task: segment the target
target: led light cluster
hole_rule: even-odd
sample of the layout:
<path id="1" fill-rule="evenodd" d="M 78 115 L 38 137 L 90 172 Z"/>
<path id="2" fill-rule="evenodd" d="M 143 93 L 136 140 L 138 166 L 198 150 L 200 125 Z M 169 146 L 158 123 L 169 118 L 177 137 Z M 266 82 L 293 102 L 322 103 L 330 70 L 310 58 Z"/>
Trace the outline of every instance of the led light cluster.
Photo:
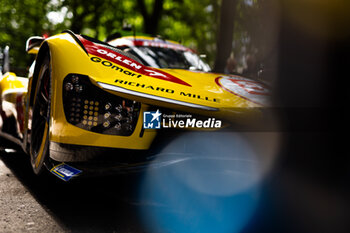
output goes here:
<path id="1" fill-rule="evenodd" d="M 97 126 L 98 124 L 99 106 L 99 102 L 97 101 L 89 100 L 84 100 L 83 115 L 83 119 L 82 124 L 84 125 L 93 126 Z"/>
<path id="2" fill-rule="evenodd" d="M 63 88 L 63 103 L 65 115 L 68 122 L 80 128 L 99 133 L 115 135 L 129 136 L 134 132 L 139 115 L 140 107 L 140 103 L 135 101 L 130 100 L 119 97 L 106 92 L 92 84 L 87 76 L 71 74 L 64 79 Z"/>

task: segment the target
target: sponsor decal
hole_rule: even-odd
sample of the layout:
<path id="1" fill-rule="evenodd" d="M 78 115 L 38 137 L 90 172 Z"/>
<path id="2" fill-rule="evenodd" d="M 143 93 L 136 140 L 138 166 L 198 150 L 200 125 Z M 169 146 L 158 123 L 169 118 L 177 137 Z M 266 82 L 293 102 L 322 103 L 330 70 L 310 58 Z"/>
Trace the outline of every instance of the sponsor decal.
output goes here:
<path id="1" fill-rule="evenodd" d="M 146 90 L 150 90 L 158 92 L 166 93 L 171 94 L 176 94 L 185 97 L 189 99 L 197 99 L 212 102 L 220 103 L 220 99 L 212 97 L 205 96 L 189 92 L 185 92 L 181 91 L 177 92 L 175 90 L 159 86 L 155 86 L 134 81 L 127 81 L 119 78 L 115 80 L 115 83 L 119 84 L 122 86 L 136 87 L 140 89 Z"/>
<path id="2" fill-rule="evenodd" d="M 168 93 L 172 94 L 175 93 L 175 90 L 161 87 L 159 86 L 155 86 L 143 84 L 137 82 L 129 81 L 124 81 L 116 78 L 115 83 L 124 84 L 128 86 L 130 86 L 142 88 L 146 90 L 150 90 L 162 92 Z"/>
<path id="3" fill-rule="evenodd" d="M 184 96 L 190 98 L 203 100 L 211 102 L 215 102 L 219 103 L 220 102 L 218 98 L 214 98 L 201 95 L 191 93 L 187 92 L 182 92 L 181 90 L 180 95 L 180 96 Z"/>
<path id="4" fill-rule="evenodd" d="M 50 171 L 50 172 L 58 177 L 63 180 L 66 181 L 70 180 L 73 177 L 77 175 L 82 172 L 82 171 L 72 167 L 64 163 L 63 163 L 53 167 Z"/>
<path id="5" fill-rule="evenodd" d="M 215 80 L 217 84 L 225 90 L 233 94 L 252 102 L 258 104 L 263 105 L 267 103 L 267 96 L 269 95 L 269 91 L 267 87 L 263 84 L 257 81 L 252 80 L 245 78 L 237 76 L 221 76 L 215 79 Z"/>
<path id="6" fill-rule="evenodd" d="M 80 36 L 78 36 L 80 40 L 89 54 L 100 57 L 104 59 L 117 64 L 128 69 L 143 75 L 179 84 L 187 86 L 191 86 L 191 85 L 180 79 L 161 70 L 150 67 L 145 66 L 130 58 L 108 48 L 97 44 L 90 41 Z"/>
<path id="7" fill-rule="evenodd" d="M 104 60 L 98 57 L 91 57 L 90 60 L 96 63 L 101 63 L 103 66 L 108 67 L 114 70 L 129 76 L 138 78 L 142 77 L 142 75 L 137 73 L 133 72 L 127 70 L 123 67 L 115 65 L 111 62 L 106 60 Z"/>
<path id="8" fill-rule="evenodd" d="M 162 114 L 159 110 L 151 112 L 144 112 L 144 120 L 143 118 L 144 125 L 143 125 L 145 129 L 149 129 L 172 128 L 192 128 L 217 129 L 222 127 L 222 121 L 214 118 L 200 119 L 195 118 L 190 114 L 170 114 L 172 115 Z"/>

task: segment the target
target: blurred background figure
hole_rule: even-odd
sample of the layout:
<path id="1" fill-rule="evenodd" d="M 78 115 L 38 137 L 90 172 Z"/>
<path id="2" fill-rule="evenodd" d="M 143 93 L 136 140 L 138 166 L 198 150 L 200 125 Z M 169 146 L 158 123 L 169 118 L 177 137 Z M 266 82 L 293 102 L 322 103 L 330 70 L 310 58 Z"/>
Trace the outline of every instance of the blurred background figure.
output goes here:
<path id="1" fill-rule="evenodd" d="M 237 62 L 234 56 L 234 54 L 232 51 L 228 59 L 227 60 L 226 66 L 224 72 L 227 74 L 232 74 L 237 73 L 237 69 L 236 71 L 237 66 Z"/>
<path id="2" fill-rule="evenodd" d="M 242 74 L 243 76 L 256 79 L 258 74 L 258 67 L 256 57 L 252 54 L 248 54 L 245 61 L 246 63 L 246 67 L 243 71 Z"/>

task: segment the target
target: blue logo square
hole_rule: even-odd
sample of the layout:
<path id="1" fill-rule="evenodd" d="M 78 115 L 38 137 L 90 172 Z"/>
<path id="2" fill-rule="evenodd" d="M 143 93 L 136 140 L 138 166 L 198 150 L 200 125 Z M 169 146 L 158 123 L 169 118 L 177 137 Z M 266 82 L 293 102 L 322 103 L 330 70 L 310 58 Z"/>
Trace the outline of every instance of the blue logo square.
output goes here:
<path id="1" fill-rule="evenodd" d="M 161 114 L 158 109 L 157 111 L 145 111 L 143 115 L 143 128 L 146 129 L 160 129 L 161 127 Z"/>
<path id="2" fill-rule="evenodd" d="M 64 163 L 62 163 L 52 168 L 50 171 L 52 173 L 61 179 L 65 181 L 67 181 L 69 180 L 73 177 L 77 175 L 82 172 L 82 171 L 72 167 Z"/>

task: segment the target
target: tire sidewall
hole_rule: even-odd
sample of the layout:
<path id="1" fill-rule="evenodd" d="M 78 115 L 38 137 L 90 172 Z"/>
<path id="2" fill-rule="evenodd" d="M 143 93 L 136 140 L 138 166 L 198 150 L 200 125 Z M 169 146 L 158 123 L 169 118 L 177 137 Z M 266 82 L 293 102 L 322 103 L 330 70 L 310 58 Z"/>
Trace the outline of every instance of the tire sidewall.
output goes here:
<path id="1" fill-rule="evenodd" d="M 34 154 L 33 141 L 31 138 L 30 147 L 30 157 L 31 163 L 34 173 L 38 175 L 42 173 L 45 162 L 49 159 L 49 146 L 50 142 L 49 138 L 50 126 L 51 101 L 51 89 L 52 91 L 51 84 L 52 86 L 51 78 L 50 57 L 48 52 L 47 52 L 40 67 L 39 77 L 36 85 L 33 104 L 33 118 L 34 116 L 34 110 L 36 102 L 37 97 L 40 90 L 41 83 L 45 73 L 48 69 L 49 78 L 48 76 L 49 82 L 49 95 L 48 102 L 47 119 L 44 131 L 43 136 L 40 147 L 44 147 L 40 154 L 40 149 L 37 155 Z M 34 121 L 32 117 L 32 125 Z M 39 157 L 40 157 L 40 161 L 37 161 Z M 33 132 L 33 127 L 32 130 Z"/>

